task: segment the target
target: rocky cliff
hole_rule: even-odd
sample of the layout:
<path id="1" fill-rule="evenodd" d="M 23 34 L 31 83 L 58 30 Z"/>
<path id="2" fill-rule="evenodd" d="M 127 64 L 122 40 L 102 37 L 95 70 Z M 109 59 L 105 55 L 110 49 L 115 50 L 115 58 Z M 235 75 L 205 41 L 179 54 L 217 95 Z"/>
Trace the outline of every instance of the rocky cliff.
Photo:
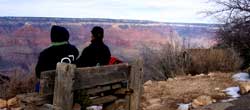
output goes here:
<path id="1" fill-rule="evenodd" d="M 65 27 L 69 30 L 70 34 L 70 39 L 71 43 L 76 45 L 80 51 L 89 44 L 90 36 L 90 31 L 94 25 L 98 25 L 104 27 L 105 31 L 105 41 L 110 48 L 113 55 L 117 56 L 123 60 L 127 60 L 139 55 L 139 51 L 143 45 L 152 44 L 157 48 L 158 44 L 173 43 L 172 41 L 175 41 L 179 43 L 183 43 L 182 39 L 189 39 L 189 43 L 193 43 L 194 39 L 205 39 L 202 41 L 198 41 L 201 45 L 205 42 L 213 42 L 213 38 L 217 25 L 199 24 L 191 24 L 169 23 L 165 23 L 149 21 L 137 20 L 125 20 L 103 19 L 93 19 L 89 18 L 85 19 L 65 18 L 39 18 L 17 17 L 1 17 L 0 20 L 0 73 L 7 73 L 15 69 L 30 72 L 36 63 L 39 52 L 43 49 L 49 46 L 50 42 L 50 29 L 52 25 L 60 25 Z M 211 46 L 212 43 L 208 43 L 209 45 L 205 45 L 207 47 Z"/>

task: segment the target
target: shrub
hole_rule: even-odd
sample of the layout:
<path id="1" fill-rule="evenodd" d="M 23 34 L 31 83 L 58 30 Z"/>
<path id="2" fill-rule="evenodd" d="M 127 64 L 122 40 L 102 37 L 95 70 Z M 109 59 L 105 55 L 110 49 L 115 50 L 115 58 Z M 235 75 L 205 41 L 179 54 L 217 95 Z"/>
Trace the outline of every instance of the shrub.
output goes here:
<path id="1" fill-rule="evenodd" d="M 8 81 L 4 82 L 1 86 L 0 84 L 1 89 L 0 94 L 0 98 L 4 98 L 6 99 L 16 96 L 18 94 L 34 92 L 35 86 L 36 81 L 35 74 L 28 74 L 22 73 L 18 71 L 17 71 L 12 75 L 10 77 L 10 81 Z"/>
<path id="2" fill-rule="evenodd" d="M 176 76 L 175 75 L 184 73 L 184 70 L 181 49 L 178 47 L 173 46 L 173 45 L 166 44 L 161 46 L 163 48 L 158 48 L 154 49 L 147 46 L 144 46 L 144 48 L 142 54 L 144 61 L 144 70 L 146 77 L 145 75 L 146 80 L 152 78 L 156 80 L 162 79 L 166 79 L 172 77 Z M 152 74 L 153 73 L 155 74 Z"/>
<path id="3" fill-rule="evenodd" d="M 220 71 L 224 72 L 235 71 L 239 69 L 242 62 L 242 61 L 237 53 L 231 49 L 182 49 L 179 47 L 166 44 L 167 45 L 162 45 L 162 48 L 158 48 L 154 49 L 147 46 L 144 46 L 144 48 L 142 54 L 144 61 L 145 80 L 152 79 L 159 80 L 177 76 L 178 75 L 191 74 L 193 75 L 202 73 L 206 73 L 216 71 Z"/>
<path id="4" fill-rule="evenodd" d="M 239 70 L 241 65 L 242 61 L 239 57 L 239 55 L 232 49 L 189 49 L 188 51 L 187 49 L 188 57 L 190 57 L 190 64 L 188 68 L 186 69 L 188 70 L 187 73 L 193 74 L 206 73 L 216 71 L 228 72 L 233 71 Z"/>
<path id="5" fill-rule="evenodd" d="M 243 64 L 241 65 L 241 69 L 245 69 L 249 67 L 250 63 L 250 35 L 250 15 L 249 17 L 250 11 L 250 1 L 248 0 L 210 0 L 210 2 L 215 4 L 214 5 L 219 8 L 214 8 L 214 10 L 208 12 L 209 15 L 212 15 L 219 18 L 222 24 L 220 29 L 218 30 L 217 35 L 218 46 L 222 47 L 231 48 L 240 53 L 240 56 L 243 60 Z"/>

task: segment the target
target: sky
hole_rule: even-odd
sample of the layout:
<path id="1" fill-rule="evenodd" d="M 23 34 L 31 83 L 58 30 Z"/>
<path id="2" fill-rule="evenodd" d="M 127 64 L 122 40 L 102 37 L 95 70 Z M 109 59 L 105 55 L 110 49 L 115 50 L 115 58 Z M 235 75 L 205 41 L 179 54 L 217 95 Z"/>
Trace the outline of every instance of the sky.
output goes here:
<path id="1" fill-rule="evenodd" d="M 123 19 L 148 20 L 164 22 L 197 23 L 216 23 L 217 21 L 212 17 L 208 17 L 200 12 L 204 11 L 209 10 L 214 6 L 209 5 L 208 0 L 0 0 L 0 16 L 10 16 L 33 17 L 52 17 L 75 18 L 100 18 Z"/>

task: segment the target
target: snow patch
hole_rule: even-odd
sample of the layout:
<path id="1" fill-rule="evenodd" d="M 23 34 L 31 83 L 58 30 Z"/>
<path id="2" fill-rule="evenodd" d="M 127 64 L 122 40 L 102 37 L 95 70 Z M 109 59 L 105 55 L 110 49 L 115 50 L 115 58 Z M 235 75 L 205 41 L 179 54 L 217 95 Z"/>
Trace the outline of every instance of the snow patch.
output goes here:
<path id="1" fill-rule="evenodd" d="M 102 110 L 102 106 L 90 106 L 89 108 L 88 106 L 86 110 Z"/>
<path id="2" fill-rule="evenodd" d="M 234 98 L 240 97 L 240 94 L 238 93 L 240 90 L 240 88 L 238 87 L 230 87 L 222 91 L 226 92 L 226 94 L 232 96 L 230 97 Z"/>
<path id="3" fill-rule="evenodd" d="M 180 103 L 182 104 L 178 104 L 179 106 L 177 110 L 189 110 L 189 108 L 191 104 L 192 103 L 186 104 Z"/>
<path id="4" fill-rule="evenodd" d="M 242 72 L 238 73 L 232 76 L 232 78 L 236 81 L 250 81 L 250 77 L 248 73 L 247 73 Z"/>
<path id="5" fill-rule="evenodd" d="M 224 90 L 223 91 L 232 98 L 224 100 L 220 101 L 222 102 L 229 102 L 235 100 L 239 99 L 237 98 L 240 97 L 239 90 L 240 92 L 240 88 L 238 87 L 230 87 Z"/>

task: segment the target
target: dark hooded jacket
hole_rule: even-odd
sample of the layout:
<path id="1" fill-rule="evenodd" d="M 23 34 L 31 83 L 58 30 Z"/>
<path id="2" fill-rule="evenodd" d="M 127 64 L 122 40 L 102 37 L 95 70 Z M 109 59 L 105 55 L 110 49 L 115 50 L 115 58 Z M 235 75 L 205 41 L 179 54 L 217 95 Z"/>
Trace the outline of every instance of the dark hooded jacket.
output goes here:
<path id="1" fill-rule="evenodd" d="M 102 42 L 92 41 L 92 43 L 87 47 L 83 50 L 81 55 L 77 61 L 77 66 L 80 67 L 88 67 L 102 65 L 107 65 L 109 63 L 110 57 L 111 55 L 108 47 Z"/>
<path id="2" fill-rule="evenodd" d="M 41 78 L 40 77 L 41 72 L 49 70 L 55 70 L 56 68 L 56 64 L 59 62 L 74 63 L 75 59 L 78 57 L 79 53 L 76 47 L 72 45 L 68 42 L 69 38 L 69 32 L 63 27 L 57 26 L 53 26 L 51 30 L 51 37 L 52 45 L 41 52 L 39 56 L 38 62 L 36 66 L 36 74 L 37 78 Z"/>
<path id="3" fill-rule="evenodd" d="M 104 44 L 102 40 L 103 38 L 103 29 L 100 27 L 97 26 L 93 28 L 91 32 L 92 32 L 93 37 L 95 37 L 96 38 L 92 40 L 90 45 L 83 50 L 81 55 L 77 61 L 76 63 L 78 67 L 86 67 L 106 65 L 110 63 L 109 62 L 111 55 L 109 48 Z"/>

